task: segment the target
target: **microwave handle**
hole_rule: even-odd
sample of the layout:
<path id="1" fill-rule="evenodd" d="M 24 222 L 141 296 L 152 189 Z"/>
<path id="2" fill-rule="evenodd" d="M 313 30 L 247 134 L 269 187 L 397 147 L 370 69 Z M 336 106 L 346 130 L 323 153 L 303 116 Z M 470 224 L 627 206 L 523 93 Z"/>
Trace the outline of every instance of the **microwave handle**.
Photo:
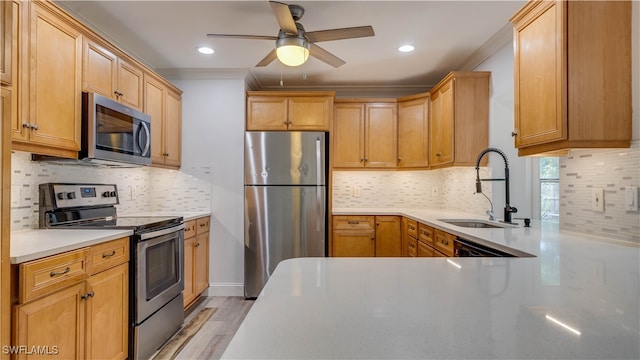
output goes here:
<path id="1" fill-rule="evenodd" d="M 139 149 L 141 149 L 141 153 L 142 157 L 147 155 L 149 151 L 151 138 L 150 137 L 150 131 L 146 123 L 144 122 L 140 122 L 139 125 L 139 129 L 137 133 L 137 141 Z M 143 147 L 143 145 L 141 145 L 141 129 L 145 131 L 146 137 L 146 142 Z"/>

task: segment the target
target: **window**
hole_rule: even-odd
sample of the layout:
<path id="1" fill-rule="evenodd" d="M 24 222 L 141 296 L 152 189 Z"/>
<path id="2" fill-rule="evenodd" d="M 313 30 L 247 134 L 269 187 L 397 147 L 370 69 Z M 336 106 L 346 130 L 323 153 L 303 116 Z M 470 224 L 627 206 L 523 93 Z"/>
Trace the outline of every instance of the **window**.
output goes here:
<path id="1" fill-rule="evenodd" d="M 542 157 L 539 161 L 540 198 L 540 219 L 543 221 L 558 223 L 559 221 L 559 157 Z"/>

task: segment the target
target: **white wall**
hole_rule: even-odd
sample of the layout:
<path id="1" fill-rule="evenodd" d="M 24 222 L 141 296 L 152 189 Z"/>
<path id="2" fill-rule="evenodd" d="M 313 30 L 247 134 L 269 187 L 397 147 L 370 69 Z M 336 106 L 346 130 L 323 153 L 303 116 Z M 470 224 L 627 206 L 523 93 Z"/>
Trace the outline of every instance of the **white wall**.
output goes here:
<path id="1" fill-rule="evenodd" d="M 243 266 L 244 234 L 244 196 L 243 185 L 245 101 L 245 73 L 241 72 L 221 75 L 216 73 L 184 72 L 177 74 L 165 74 L 177 86 L 183 90 L 183 109 L 182 158 L 183 168 L 211 168 L 210 174 L 206 175 L 212 186 L 211 207 L 212 215 L 210 239 L 209 270 L 210 286 L 208 295 L 225 296 L 243 296 L 244 270 Z M 205 176 L 205 174 L 192 174 L 196 176 Z"/>
<path id="2" fill-rule="evenodd" d="M 509 42 L 494 54 L 473 70 L 480 71 L 491 71 L 489 119 L 489 146 L 502 150 L 508 158 L 510 174 L 510 205 L 515 206 L 518 210 L 514 217 L 540 218 L 538 214 L 533 214 L 532 207 L 532 159 L 518 156 L 511 133 L 514 128 L 514 65 L 513 44 Z M 497 218 L 503 218 L 503 210 L 505 203 L 505 182 L 494 182 L 490 184 L 484 182 L 483 186 L 492 186 L 492 200 Z M 493 178 L 504 178 L 504 163 L 501 157 L 495 153 L 487 153 Z"/>

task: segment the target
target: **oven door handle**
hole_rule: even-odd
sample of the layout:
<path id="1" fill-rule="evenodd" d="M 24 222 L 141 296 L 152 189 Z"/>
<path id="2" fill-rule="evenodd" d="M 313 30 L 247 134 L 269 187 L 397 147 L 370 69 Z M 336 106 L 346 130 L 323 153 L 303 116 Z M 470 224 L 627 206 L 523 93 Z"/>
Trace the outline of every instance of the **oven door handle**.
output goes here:
<path id="1" fill-rule="evenodd" d="M 145 240 L 161 236 L 175 232 L 181 230 L 183 230 L 185 227 L 184 223 L 179 225 L 171 227 L 156 231 L 141 234 L 140 236 L 140 240 Z"/>

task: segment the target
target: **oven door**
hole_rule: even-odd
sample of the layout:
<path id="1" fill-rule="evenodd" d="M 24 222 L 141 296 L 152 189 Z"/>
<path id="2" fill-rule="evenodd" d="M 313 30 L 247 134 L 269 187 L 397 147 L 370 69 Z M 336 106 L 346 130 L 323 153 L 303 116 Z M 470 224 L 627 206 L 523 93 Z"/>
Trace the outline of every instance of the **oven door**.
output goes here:
<path id="1" fill-rule="evenodd" d="M 135 304 L 135 323 L 139 324 L 182 292 L 184 288 L 183 268 L 184 248 L 184 223 L 179 226 L 142 234 L 136 245 Z"/>

